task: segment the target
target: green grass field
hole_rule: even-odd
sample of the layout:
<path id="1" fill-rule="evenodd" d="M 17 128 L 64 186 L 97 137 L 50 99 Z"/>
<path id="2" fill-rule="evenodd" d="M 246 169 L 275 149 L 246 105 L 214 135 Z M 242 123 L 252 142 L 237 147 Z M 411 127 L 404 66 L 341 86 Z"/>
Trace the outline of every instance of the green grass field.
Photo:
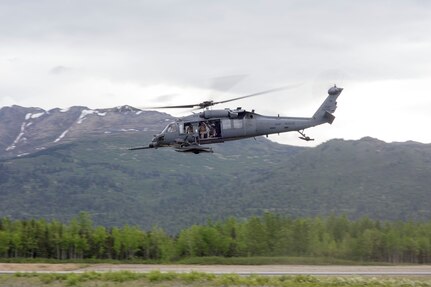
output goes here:
<path id="1" fill-rule="evenodd" d="M 389 287 L 394 286 L 398 287 L 419 286 L 431 286 L 431 278 L 414 278 L 416 279 L 397 278 L 343 277 L 288 276 L 242 276 L 234 274 L 216 275 L 205 273 L 194 272 L 188 273 L 162 273 L 158 271 L 154 271 L 149 273 L 135 273 L 127 271 L 120 272 L 112 272 L 102 273 L 90 272 L 79 274 L 50 274 L 18 273 L 14 275 L 4 275 L 0 276 L 0 286 L 18 286 L 23 287 L 30 286 L 34 287 L 41 286 L 126 286 L 130 287 L 137 286 L 163 286 L 167 287 L 180 286 L 262 286 L 289 287 L 304 287 L 333 286 L 340 287 L 347 286 L 351 287 L 360 286 L 380 286 Z"/>

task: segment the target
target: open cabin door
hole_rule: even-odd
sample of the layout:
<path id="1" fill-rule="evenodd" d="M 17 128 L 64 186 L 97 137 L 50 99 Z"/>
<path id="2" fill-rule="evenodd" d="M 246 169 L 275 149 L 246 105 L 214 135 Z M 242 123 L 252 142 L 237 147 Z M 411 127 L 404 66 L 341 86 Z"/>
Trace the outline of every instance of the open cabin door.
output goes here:
<path id="1" fill-rule="evenodd" d="M 204 120 L 196 122 L 185 122 L 180 128 L 180 132 L 184 134 L 193 135 L 198 138 L 201 142 L 217 140 L 222 138 L 222 134 L 221 125 L 220 119 L 216 119 L 214 120 Z"/>

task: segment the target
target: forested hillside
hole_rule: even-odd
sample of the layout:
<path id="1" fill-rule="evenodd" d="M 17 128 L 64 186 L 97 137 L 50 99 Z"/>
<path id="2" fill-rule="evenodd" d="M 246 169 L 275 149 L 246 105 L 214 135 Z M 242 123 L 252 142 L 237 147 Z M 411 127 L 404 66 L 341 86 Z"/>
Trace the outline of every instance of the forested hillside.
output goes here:
<path id="1" fill-rule="evenodd" d="M 353 221 L 349 220 L 345 217 L 309 218 L 290 218 L 268 213 L 261 217 L 252 217 L 246 220 L 229 219 L 204 225 L 195 225 L 181 230 L 177 236 L 169 236 L 163 229 L 155 227 L 147 232 L 135 226 L 126 225 L 122 227 L 107 228 L 102 226 L 94 226 L 88 214 L 82 213 L 67 224 L 63 224 L 57 221 L 33 220 L 12 221 L 4 218 L 0 220 L 0 258 L 89 259 L 113 259 L 122 260 L 133 259 L 156 260 L 167 262 L 193 257 L 215 256 L 226 257 L 271 256 L 289 256 L 334 258 L 368 262 L 372 261 L 398 263 L 431 263 L 431 222 L 418 223 L 406 222 L 381 222 L 363 218 Z"/>
<path id="2" fill-rule="evenodd" d="M 126 150 L 130 146 L 144 144 L 152 138 L 150 132 L 130 132 L 114 135 L 102 135 L 79 139 L 24 156 L 0 161 L 0 216 L 7 216 L 14 219 L 29 218 L 57 219 L 65 223 L 81 211 L 88 211 L 96 223 L 107 226 L 137 225 L 146 229 L 159 226 L 171 235 L 188 226 L 231 217 L 244 218 L 269 212 L 296 217 L 335 214 L 345 214 L 352 219 L 367 216 L 374 219 L 407 220 L 429 220 L 431 216 L 431 145 L 410 142 L 404 143 L 385 143 L 368 137 L 357 141 L 332 140 L 315 148 L 302 148 L 277 144 L 262 138 L 230 142 L 216 145 L 214 154 L 191 155 L 178 153 L 170 149 L 149 150 L 133 152 Z"/>

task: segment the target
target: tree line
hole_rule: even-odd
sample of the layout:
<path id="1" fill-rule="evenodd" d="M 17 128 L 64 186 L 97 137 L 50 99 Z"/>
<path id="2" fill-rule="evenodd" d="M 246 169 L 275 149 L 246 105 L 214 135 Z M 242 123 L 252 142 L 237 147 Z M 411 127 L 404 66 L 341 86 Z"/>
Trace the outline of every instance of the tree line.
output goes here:
<path id="1" fill-rule="evenodd" d="M 168 234 L 162 229 L 156 226 L 147 232 L 136 226 L 111 227 L 95 226 L 87 213 L 82 213 L 67 223 L 40 219 L 22 220 L 0 219 L 0 258 L 40 258 L 65 260 L 70 259 L 111 259 L 122 260 L 135 259 L 154 260 L 168 262 L 190 257 L 218 256 L 226 257 L 278 256 L 326 257 L 362 261 L 401 263 L 431 263 L 431 221 L 423 222 L 382 222 L 365 218 L 350 220 L 345 216 L 331 216 L 323 218 L 292 218 L 270 213 L 244 220 L 232 218 L 217 222 L 210 222 L 205 225 L 194 225 L 184 229 L 174 236 Z"/>

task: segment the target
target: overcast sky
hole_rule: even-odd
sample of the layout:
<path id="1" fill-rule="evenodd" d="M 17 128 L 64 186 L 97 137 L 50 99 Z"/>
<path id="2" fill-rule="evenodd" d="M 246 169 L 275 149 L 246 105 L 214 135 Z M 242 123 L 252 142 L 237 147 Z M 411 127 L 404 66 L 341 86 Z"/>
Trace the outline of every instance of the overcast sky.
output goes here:
<path id="1" fill-rule="evenodd" d="M 328 88 L 335 83 L 345 89 L 339 99 L 335 123 L 309 129 L 307 133 L 317 141 L 305 145 L 313 145 L 332 138 L 357 139 L 368 135 L 388 142 L 412 140 L 427 143 L 431 140 L 431 1 L 255 1 L 251 0 L 233 1 L 170 1 L 48 0 L 32 1 L 0 0 L 0 106 L 16 105 L 41 107 L 46 109 L 82 105 L 92 108 L 110 107 L 127 104 L 138 107 L 159 105 L 196 103 L 211 98 L 221 100 L 290 84 L 302 84 L 299 88 L 231 103 L 220 108 L 241 106 L 265 115 L 298 116 L 311 116 L 326 96 Z M 210 91 L 215 78 L 230 75 L 247 75 L 227 93 L 215 93 Z M 284 134 L 269 139 L 290 144 L 301 144 L 296 134 Z"/>

